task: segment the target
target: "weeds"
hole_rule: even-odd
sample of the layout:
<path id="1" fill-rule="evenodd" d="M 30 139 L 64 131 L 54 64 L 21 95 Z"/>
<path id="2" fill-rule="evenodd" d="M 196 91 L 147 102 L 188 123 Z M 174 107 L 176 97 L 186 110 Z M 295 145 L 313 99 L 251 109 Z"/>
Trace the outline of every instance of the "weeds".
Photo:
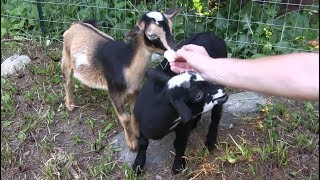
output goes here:
<path id="1" fill-rule="evenodd" d="M 1 112 L 3 113 L 2 115 L 9 115 L 7 116 L 8 117 L 4 116 L 4 118 L 12 118 L 13 115 L 14 117 L 16 112 L 15 107 L 15 102 L 13 96 L 17 91 L 15 84 L 11 83 L 9 80 L 3 79 L 1 77 Z"/>
<path id="2" fill-rule="evenodd" d="M 48 139 L 46 138 L 42 140 L 39 144 L 40 148 L 42 149 L 44 153 L 48 154 L 54 152 L 54 143 L 52 139 Z"/>
<path id="3" fill-rule="evenodd" d="M 103 150 L 102 155 L 102 157 L 97 161 L 93 161 L 93 164 L 89 164 L 87 168 L 88 168 L 89 174 L 91 178 L 98 179 L 104 179 L 109 177 L 111 172 L 113 171 L 117 163 L 117 162 L 113 160 L 114 153 L 112 148 L 111 145 L 109 145 Z"/>
<path id="4" fill-rule="evenodd" d="M 26 139 L 27 138 L 27 134 L 34 130 L 35 130 L 35 129 L 39 123 L 39 122 L 36 118 L 36 117 L 30 114 L 29 114 L 24 117 L 24 123 L 21 127 L 20 131 L 18 133 L 18 139 L 20 139 L 22 141 Z"/>
<path id="5" fill-rule="evenodd" d="M 252 161 L 252 156 L 251 158 L 252 151 L 255 149 L 251 149 L 248 145 L 248 144 L 244 138 L 241 138 L 242 142 L 242 144 L 240 145 L 234 140 L 230 134 L 229 135 L 229 136 L 240 151 L 240 152 L 242 156 L 243 157 L 248 161 Z"/>
<path id="6" fill-rule="evenodd" d="M 132 168 L 127 164 L 125 164 L 122 168 L 123 172 L 125 176 L 125 180 L 136 180 L 138 177 L 137 176 L 134 172 Z"/>
<path id="7" fill-rule="evenodd" d="M 70 179 L 75 178 L 74 174 L 71 172 L 74 172 L 74 167 L 77 167 L 77 163 L 74 159 L 74 156 L 71 154 L 66 154 L 68 153 L 62 151 L 58 151 L 58 152 L 52 154 L 52 157 L 44 164 L 44 168 L 43 172 L 47 180 L 48 179 L 53 179 L 51 180 L 58 179 Z"/>
<path id="8" fill-rule="evenodd" d="M 83 143 L 83 140 L 79 134 L 78 134 L 73 137 L 73 141 L 76 143 L 74 144 L 78 144 Z"/>
<path id="9" fill-rule="evenodd" d="M 6 141 L 5 143 L 4 140 L 1 136 L 1 168 L 5 168 L 10 167 L 10 165 L 14 164 L 16 161 L 16 157 L 12 150 Z"/>

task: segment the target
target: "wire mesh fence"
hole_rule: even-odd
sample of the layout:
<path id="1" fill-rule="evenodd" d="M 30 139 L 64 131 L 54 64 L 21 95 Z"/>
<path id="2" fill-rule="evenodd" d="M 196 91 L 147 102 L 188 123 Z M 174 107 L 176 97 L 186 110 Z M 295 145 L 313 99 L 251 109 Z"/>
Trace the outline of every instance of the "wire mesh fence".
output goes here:
<path id="1" fill-rule="evenodd" d="M 1 34 L 3 35 L 15 32 L 19 33 L 30 32 L 40 32 L 42 23 L 43 31 L 46 37 L 61 40 L 63 31 L 67 29 L 70 23 L 78 20 L 95 19 L 100 20 L 102 30 L 116 38 L 120 39 L 124 38 L 129 29 L 134 26 L 141 14 L 148 11 L 155 10 L 163 11 L 167 9 L 180 8 L 181 12 L 174 20 L 174 27 L 173 32 L 177 41 L 181 41 L 191 34 L 206 31 L 210 31 L 222 38 L 224 38 L 228 46 L 230 55 L 244 58 L 257 57 L 269 54 L 277 54 L 301 51 L 312 52 L 318 52 L 319 26 L 319 0 L 227 0 L 223 1 L 217 0 L 176 0 L 172 1 L 160 0 L 126 0 L 122 1 L 102 0 L 71 0 L 67 1 L 49 0 L 44 1 L 24 0 L 17 0 L 5 1 L 1 1 Z"/>

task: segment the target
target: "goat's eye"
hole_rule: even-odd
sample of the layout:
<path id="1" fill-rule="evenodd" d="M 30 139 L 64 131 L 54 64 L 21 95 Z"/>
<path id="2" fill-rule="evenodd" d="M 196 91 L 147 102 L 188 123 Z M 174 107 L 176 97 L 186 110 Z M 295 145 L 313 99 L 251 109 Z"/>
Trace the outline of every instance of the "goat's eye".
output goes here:
<path id="1" fill-rule="evenodd" d="M 158 36 L 154 34 L 153 34 L 147 36 L 150 38 L 148 39 L 153 40 L 158 38 Z"/>
<path id="2" fill-rule="evenodd" d="M 196 101 L 200 101 L 203 97 L 203 92 L 201 91 L 199 92 L 198 92 L 196 97 L 195 100 Z"/>

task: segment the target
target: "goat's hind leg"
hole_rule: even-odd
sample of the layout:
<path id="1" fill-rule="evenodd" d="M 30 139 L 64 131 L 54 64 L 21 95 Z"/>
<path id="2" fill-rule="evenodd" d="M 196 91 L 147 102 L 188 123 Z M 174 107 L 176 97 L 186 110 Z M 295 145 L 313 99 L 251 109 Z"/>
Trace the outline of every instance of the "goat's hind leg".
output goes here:
<path id="1" fill-rule="evenodd" d="M 72 77 L 73 75 L 73 68 L 71 63 L 71 59 L 68 53 L 67 52 L 65 47 L 63 47 L 62 56 L 61 70 L 62 74 L 63 83 L 66 95 L 64 99 L 65 101 L 66 108 L 70 111 L 74 110 L 75 106 L 74 104 L 73 91 Z"/>
<path id="2" fill-rule="evenodd" d="M 118 118 L 120 122 L 124 129 L 126 143 L 128 146 L 130 150 L 135 151 L 137 150 L 138 145 L 136 137 L 133 133 L 132 130 L 130 123 L 131 119 L 130 115 L 126 112 L 124 107 L 125 103 L 124 96 L 120 95 L 122 93 L 112 93 L 110 90 L 110 96 L 112 100 L 113 106 L 115 107 Z"/>
<path id="3" fill-rule="evenodd" d="M 217 141 L 217 134 L 220 121 L 222 113 L 223 106 L 221 105 L 217 105 L 213 107 L 211 115 L 211 121 L 208 132 L 207 137 L 205 144 L 209 151 L 212 151 L 215 147 L 215 145 Z"/>

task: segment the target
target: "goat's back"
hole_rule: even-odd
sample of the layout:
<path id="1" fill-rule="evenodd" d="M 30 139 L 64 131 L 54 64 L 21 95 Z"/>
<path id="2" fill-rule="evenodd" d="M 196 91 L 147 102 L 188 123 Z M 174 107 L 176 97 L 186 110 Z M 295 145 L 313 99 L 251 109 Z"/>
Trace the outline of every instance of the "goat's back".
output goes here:
<path id="1" fill-rule="evenodd" d="M 223 58 L 227 57 L 227 47 L 225 41 L 219 37 L 214 35 L 210 32 L 202 32 L 204 33 L 199 33 L 191 36 L 178 45 L 178 48 L 180 48 L 185 45 L 189 44 L 193 44 L 197 45 L 202 46 L 205 48 L 208 53 L 210 57 L 215 58 Z"/>
<path id="2" fill-rule="evenodd" d="M 63 36 L 64 46 L 66 46 L 69 51 L 70 54 L 78 53 L 82 53 L 88 49 L 95 49 L 98 47 L 99 43 L 108 41 L 112 40 L 113 41 L 112 37 L 100 31 L 90 24 L 88 23 L 78 22 L 74 22 L 76 23 L 71 24 L 69 28 L 64 32 Z M 89 56 L 93 56 L 94 52 L 86 52 L 87 56 L 88 56 L 88 60 L 93 59 Z"/>

